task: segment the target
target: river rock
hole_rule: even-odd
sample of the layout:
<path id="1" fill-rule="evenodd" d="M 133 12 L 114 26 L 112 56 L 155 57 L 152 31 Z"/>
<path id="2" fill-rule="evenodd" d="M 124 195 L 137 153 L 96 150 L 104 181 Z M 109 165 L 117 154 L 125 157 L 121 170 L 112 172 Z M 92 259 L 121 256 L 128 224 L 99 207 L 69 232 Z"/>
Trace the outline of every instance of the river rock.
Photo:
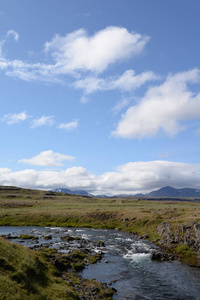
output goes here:
<path id="1" fill-rule="evenodd" d="M 61 240 L 66 241 L 70 242 L 68 241 L 74 241 L 75 239 L 75 238 L 69 235 L 65 235 L 67 236 L 63 236 L 62 235 Z"/>
<path id="2" fill-rule="evenodd" d="M 52 236 L 51 235 L 48 235 L 43 237 L 45 240 L 51 240 L 52 238 Z"/>
<path id="3" fill-rule="evenodd" d="M 138 238 L 143 239 L 148 239 L 149 237 L 149 235 L 147 234 L 143 234 L 145 235 L 138 235 Z"/>
<path id="4" fill-rule="evenodd" d="M 9 234 L 5 235 L 0 235 L 1 237 L 9 240 L 16 239 L 20 238 L 18 237 L 20 236 L 16 236 Z"/>
<path id="5" fill-rule="evenodd" d="M 64 257 L 60 256 L 60 257 L 52 259 L 51 263 L 56 266 L 56 268 L 60 271 L 65 271 L 69 269 L 70 268 L 71 268 L 68 257 L 66 256 Z"/>
<path id="6" fill-rule="evenodd" d="M 156 250 L 152 252 L 150 257 L 151 257 L 152 260 L 163 261 L 170 261 L 174 260 L 174 256 L 166 253 L 160 250 Z"/>

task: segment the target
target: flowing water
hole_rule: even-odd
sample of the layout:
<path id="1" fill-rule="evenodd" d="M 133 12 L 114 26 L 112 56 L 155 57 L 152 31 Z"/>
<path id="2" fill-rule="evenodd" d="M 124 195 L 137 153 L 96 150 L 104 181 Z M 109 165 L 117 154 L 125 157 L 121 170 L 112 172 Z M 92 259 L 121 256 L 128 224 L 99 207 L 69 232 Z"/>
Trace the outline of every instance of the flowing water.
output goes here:
<path id="1" fill-rule="evenodd" d="M 78 237 L 93 241 L 98 241 L 100 240 L 105 242 L 105 247 L 95 248 L 94 244 L 88 245 L 94 251 L 102 251 L 105 253 L 101 262 L 86 267 L 80 274 L 86 278 L 94 278 L 99 281 L 102 281 L 117 289 L 117 293 L 114 297 L 114 299 L 124 300 L 133 299 L 137 300 L 141 299 L 158 300 L 200 300 L 200 269 L 192 268 L 178 262 L 161 262 L 151 261 L 150 254 L 156 247 L 147 241 L 141 240 L 131 235 L 115 230 L 88 229 L 82 228 L 68 228 L 24 227 L 0 227 L 0 234 L 10 234 L 14 235 L 25 234 L 31 234 L 39 237 L 38 243 L 32 240 L 21 241 L 15 238 L 14 242 L 21 243 L 26 246 L 32 247 L 37 245 L 50 243 L 50 246 L 58 249 L 59 251 L 66 252 L 70 250 L 66 243 L 59 238 L 64 235 L 69 234 L 74 237 Z M 78 241 L 74 241 L 70 247 L 75 248 L 81 247 Z M 47 241 L 43 237 L 50 234 L 53 240 Z"/>

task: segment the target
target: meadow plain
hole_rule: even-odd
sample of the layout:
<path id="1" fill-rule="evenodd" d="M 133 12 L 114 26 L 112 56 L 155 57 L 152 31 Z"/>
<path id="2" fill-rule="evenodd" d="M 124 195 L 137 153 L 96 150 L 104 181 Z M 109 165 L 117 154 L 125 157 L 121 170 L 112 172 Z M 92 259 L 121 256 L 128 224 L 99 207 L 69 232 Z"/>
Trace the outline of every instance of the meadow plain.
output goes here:
<path id="1" fill-rule="evenodd" d="M 194 199 L 186 199 L 189 201 L 173 200 L 166 200 L 160 201 L 125 197 L 123 198 L 100 198 L 65 194 L 38 190 L 24 189 L 13 187 L 0 187 L 0 226 L 34 226 L 64 226 L 104 228 L 116 228 L 141 235 L 147 234 L 152 238 L 157 235 L 156 230 L 158 225 L 164 221 L 169 222 L 175 226 L 179 224 L 185 224 L 189 222 L 200 222 L 200 201 L 194 201 Z"/>

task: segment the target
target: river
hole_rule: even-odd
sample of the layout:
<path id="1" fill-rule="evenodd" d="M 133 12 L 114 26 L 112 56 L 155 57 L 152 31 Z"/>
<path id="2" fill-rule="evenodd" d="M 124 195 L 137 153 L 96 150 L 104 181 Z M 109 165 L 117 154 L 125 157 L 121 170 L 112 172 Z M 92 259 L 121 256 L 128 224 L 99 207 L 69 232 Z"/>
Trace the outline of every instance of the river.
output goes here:
<path id="1" fill-rule="evenodd" d="M 50 243 L 50 246 L 58 249 L 59 251 L 66 252 L 73 248 L 80 247 L 79 243 L 76 239 L 68 248 L 66 243 L 59 238 L 64 235 L 68 234 L 74 237 L 78 237 L 92 241 L 98 241 L 100 240 L 105 242 L 105 247 L 92 249 L 95 251 L 103 251 L 104 255 L 102 261 L 96 264 L 87 266 L 80 274 L 85 278 L 95 278 L 96 280 L 105 282 L 118 291 L 114 298 L 120 300 L 140 300 L 144 299 L 153 300 L 200 300 L 200 269 L 196 268 L 192 268 L 176 261 L 172 262 L 158 262 L 150 260 L 150 253 L 157 247 L 147 241 L 139 239 L 132 235 L 120 231 L 114 230 L 89 229 L 85 228 L 65 228 L 57 227 L 53 228 L 45 227 L 0 227 L 0 234 L 10 234 L 13 236 L 23 234 L 31 234 L 39 237 L 38 241 L 28 240 L 23 240 L 14 239 L 13 241 L 24 245 L 30 247 L 36 246 L 42 244 L 44 245 Z M 47 235 L 52 235 L 52 240 L 46 240 L 43 238 Z"/>

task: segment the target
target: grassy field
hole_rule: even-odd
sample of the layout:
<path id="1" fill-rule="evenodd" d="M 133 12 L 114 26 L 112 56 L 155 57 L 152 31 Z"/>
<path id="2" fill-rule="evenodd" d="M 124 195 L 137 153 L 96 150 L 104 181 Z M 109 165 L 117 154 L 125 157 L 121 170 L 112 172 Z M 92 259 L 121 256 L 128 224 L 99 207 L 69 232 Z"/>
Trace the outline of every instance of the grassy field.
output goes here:
<path id="1" fill-rule="evenodd" d="M 117 228 L 140 234 L 155 234 L 155 229 L 161 222 L 166 221 L 175 224 L 187 223 L 191 221 L 200 222 L 200 202 L 184 201 L 155 201 L 119 198 L 96 198 L 73 195 L 67 195 L 60 193 L 54 193 L 43 191 L 23 189 L 8 187 L 0 187 L 0 226 L 11 225 L 23 225 L 27 226 L 31 225 L 44 226 L 79 226 L 111 228 Z"/>
<path id="2" fill-rule="evenodd" d="M 200 202 L 188 201 L 156 201 L 142 200 L 130 198 L 103 198 L 87 197 L 75 195 L 67 195 L 60 193 L 55 193 L 44 191 L 22 189 L 10 187 L 0 187 L 0 226 L 10 225 L 21 226 L 29 226 L 33 225 L 40 226 L 67 226 L 80 227 L 107 228 L 115 228 L 137 234 L 146 236 L 151 241 L 159 241 L 160 237 L 157 232 L 157 226 L 164 221 L 169 222 L 175 228 L 182 224 L 186 224 L 192 221 L 200 224 Z M 179 247 L 179 254 L 181 257 L 181 252 Z"/>

